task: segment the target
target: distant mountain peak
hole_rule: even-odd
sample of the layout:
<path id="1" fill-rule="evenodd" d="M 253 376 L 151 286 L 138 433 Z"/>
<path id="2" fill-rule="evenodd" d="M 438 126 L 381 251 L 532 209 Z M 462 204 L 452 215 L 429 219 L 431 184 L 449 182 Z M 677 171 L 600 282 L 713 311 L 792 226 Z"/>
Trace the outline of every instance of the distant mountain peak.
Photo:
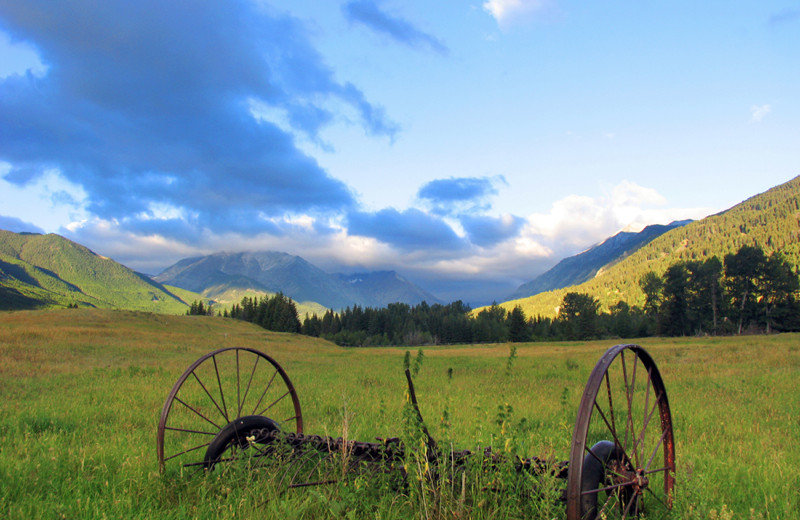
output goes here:
<path id="1" fill-rule="evenodd" d="M 209 298 L 234 288 L 240 290 L 251 289 L 264 292 L 281 292 L 299 302 L 315 302 L 336 311 L 353 305 L 380 307 L 396 302 L 415 304 L 425 300 L 438 303 L 438 299 L 392 271 L 363 272 L 345 275 L 341 274 L 328 274 L 299 256 L 272 251 L 221 253 L 181 260 L 154 278 L 159 281 L 200 293 Z"/>

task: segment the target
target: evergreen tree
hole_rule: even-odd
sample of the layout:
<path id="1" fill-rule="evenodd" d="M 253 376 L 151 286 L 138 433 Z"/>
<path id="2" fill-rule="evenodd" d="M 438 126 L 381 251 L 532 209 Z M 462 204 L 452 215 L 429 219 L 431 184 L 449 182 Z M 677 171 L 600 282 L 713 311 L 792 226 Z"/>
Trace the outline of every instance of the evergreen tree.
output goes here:
<path id="1" fill-rule="evenodd" d="M 766 258 L 762 250 L 756 246 L 743 246 L 735 253 L 726 255 L 724 260 L 725 278 L 725 284 L 732 306 L 733 313 L 737 323 L 737 334 L 741 334 L 746 323 L 755 318 L 757 313 L 756 298 L 758 294 L 759 282 L 763 276 Z"/>
<path id="2" fill-rule="evenodd" d="M 558 319 L 564 326 L 564 330 L 567 334 L 567 339 L 579 339 L 584 340 L 594 338 L 598 336 L 597 322 L 599 305 L 599 301 L 592 296 L 584 293 L 568 292 L 564 297 L 558 315 Z"/>
<path id="3" fill-rule="evenodd" d="M 660 312 L 660 325 L 659 329 L 662 334 L 670 336 L 683 336 L 691 332 L 689 318 L 688 295 L 688 273 L 685 263 L 680 262 L 670 266 L 665 273 L 663 288 L 663 294 Z"/>
<path id="4" fill-rule="evenodd" d="M 774 328 L 785 329 L 782 322 L 789 316 L 776 314 L 775 310 L 783 304 L 794 300 L 800 288 L 800 282 L 796 273 L 780 253 L 773 253 L 764 263 L 762 277 L 759 289 L 762 297 L 760 302 L 763 307 L 763 315 L 767 334 Z"/>
<path id="5" fill-rule="evenodd" d="M 521 342 L 530 341 L 530 335 L 527 321 L 525 315 L 520 306 L 516 306 L 508 315 L 507 320 L 508 336 L 510 341 L 515 342 Z"/>

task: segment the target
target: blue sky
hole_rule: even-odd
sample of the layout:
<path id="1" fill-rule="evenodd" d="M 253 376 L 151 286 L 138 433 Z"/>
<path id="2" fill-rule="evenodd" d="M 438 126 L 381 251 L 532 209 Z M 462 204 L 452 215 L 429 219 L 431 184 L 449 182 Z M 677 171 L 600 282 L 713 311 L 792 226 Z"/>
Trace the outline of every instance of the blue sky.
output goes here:
<path id="1" fill-rule="evenodd" d="M 712 214 L 800 174 L 800 1 L 667 2 L 532 0 L 421 1 L 409 0 L 158 2 L 0 0 L 0 228 L 60 233 L 137 270 L 154 274 L 183 257 L 225 250 L 277 250 L 299 255 L 330 271 L 395 269 L 445 300 L 461 299 L 474 305 L 500 299 L 557 262 L 623 229 Z"/>

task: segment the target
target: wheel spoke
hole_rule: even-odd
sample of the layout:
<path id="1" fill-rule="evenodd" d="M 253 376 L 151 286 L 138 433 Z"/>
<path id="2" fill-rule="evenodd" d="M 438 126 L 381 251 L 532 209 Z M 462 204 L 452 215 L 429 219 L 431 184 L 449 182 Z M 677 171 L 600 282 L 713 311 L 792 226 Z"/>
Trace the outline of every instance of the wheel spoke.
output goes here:
<path id="1" fill-rule="evenodd" d="M 288 391 L 282 395 L 274 401 L 268 406 L 263 410 L 256 415 L 262 415 L 280 401 L 292 392 L 290 390 L 286 390 Z"/>
<path id="2" fill-rule="evenodd" d="M 215 371 L 219 389 L 224 411 L 223 415 L 226 421 L 226 423 L 230 421 L 228 414 L 221 382 L 218 368 L 216 358 L 216 356 L 212 356 Z"/>
<path id="3" fill-rule="evenodd" d="M 642 453 L 642 459 L 644 456 L 644 451 L 645 447 L 644 440 L 646 431 L 649 425 L 652 418 L 653 414 L 658 407 L 658 396 L 652 407 L 647 415 L 645 422 L 643 426 L 642 432 L 639 443 L 634 445 L 634 450 L 637 446 L 641 447 Z"/>
<path id="4" fill-rule="evenodd" d="M 197 430 L 188 429 L 171 427 L 168 426 L 164 428 L 167 430 L 180 432 L 189 433 L 203 434 L 205 435 L 216 436 L 216 433 L 209 432 Z"/>
<path id="5" fill-rule="evenodd" d="M 636 449 L 636 440 L 634 419 L 633 404 L 636 386 L 636 375 L 638 363 L 638 356 L 634 356 L 633 368 L 632 373 L 630 391 L 628 395 L 628 413 L 630 425 L 632 449 L 636 466 L 638 467 L 640 458 L 637 450 Z"/>
<path id="6" fill-rule="evenodd" d="M 613 414 L 612 417 L 612 424 L 609 423 L 605 415 L 602 410 L 599 406 L 595 400 L 594 404 L 600 415 L 605 423 L 613 437 L 615 444 L 619 449 L 623 449 L 620 441 L 617 435 L 617 433 L 613 425 Z M 623 452 L 627 459 L 627 454 Z"/>
<path id="7" fill-rule="evenodd" d="M 622 518 L 625 519 L 630 511 L 632 506 L 637 500 L 638 494 L 634 492 L 634 496 L 629 500 L 627 505 L 622 515 Z"/>
<path id="8" fill-rule="evenodd" d="M 667 466 L 656 469 L 651 469 L 643 472 L 644 475 L 653 474 L 662 472 L 667 473 L 665 472 L 671 471 L 671 468 Z"/>
<path id="9" fill-rule="evenodd" d="M 244 395 L 242 399 L 242 406 L 247 398 L 252 381 L 260 358 L 261 357 L 257 356 L 247 384 Z M 239 415 L 241 415 L 241 407 L 239 410 Z"/>
<path id="10" fill-rule="evenodd" d="M 188 404 L 176 396 L 175 399 L 176 400 L 190 410 L 199 416 L 218 429 L 222 429 L 218 425 L 204 415 Z"/>
<path id="11" fill-rule="evenodd" d="M 220 407 L 217 402 L 210 393 L 205 386 L 198 376 L 195 371 L 192 371 L 192 375 L 193 375 L 196 381 L 197 381 L 216 407 L 221 414 L 227 419 L 227 415 Z"/>
<path id="12" fill-rule="evenodd" d="M 613 485 L 601 488 L 583 491 L 582 490 L 581 495 L 588 495 L 598 493 L 604 491 L 619 489 L 625 487 L 631 486 L 634 483 L 631 481 Z"/>
<path id="13" fill-rule="evenodd" d="M 628 379 L 627 368 L 625 358 L 625 351 L 623 350 L 620 354 L 623 376 L 623 380 L 625 388 L 625 394 L 628 407 L 628 412 L 625 425 L 624 449 L 627 454 L 628 448 L 628 438 L 632 431 L 631 422 L 632 418 L 631 407 L 631 399 L 630 388 L 628 385 Z"/>
<path id="14" fill-rule="evenodd" d="M 240 376 L 239 353 L 238 348 L 235 352 L 236 379 L 237 391 L 237 418 L 241 417 L 241 411 L 242 403 L 241 405 L 240 384 Z"/>
<path id="15" fill-rule="evenodd" d="M 293 420 L 296 421 L 299 417 L 298 415 L 294 415 L 292 416 L 287 418 L 282 421 L 281 420 L 281 424 L 285 423 L 285 422 Z"/>
<path id="16" fill-rule="evenodd" d="M 258 408 L 261 403 L 267 392 L 271 386 L 275 378 L 279 373 L 277 369 L 276 369 L 272 376 L 255 406 L 251 415 L 255 415 Z"/>
<path id="17" fill-rule="evenodd" d="M 665 428 L 660 438 L 653 451 L 647 464 L 644 469 L 646 471 L 649 469 L 652 462 L 667 434 L 670 430 Z"/>
<path id="18" fill-rule="evenodd" d="M 609 413 L 611 417 L 611 428 L 614 434 L 616 441 L 621 448 L 622 446 L 617 438 L 616 431 L 615 419 L 613 407 L 612 393 L 610 383 L 610 379 L 607 370 L 605 376 L 606 385 L 609 404 Z M 594 404 L 597 405 L 596 399 Z"/>
<path id="19" fill-rule="evenodd" d="M 643 425 L 640 437 L 638 441 L 638 446 L 640 446 L 642 450 L 642 459 L 644 456 L 644 450 L 646 438 L 646 430 L 650 420 L 648 415 L 649 401 L 650 389 L 652 385 L 652 368 L 647 369 L 647 378 L 644 411 Z"/>
<path id="20" fill-rule="evenodd" d="M 652 497 L 656 500 L 664 507 L 668 509 L 670 506 L 658 495 L 652 490 L 649 488 L 645 488 L 645 491 L 649 492 Z"/>
<path id="21" fill-rule="evenodd" d="M 613 494 L 607 494 L 607 496 L 602 508 L 601 509 L 598 513 L 596 517 L 597 518 L 604 518 L 606 517 L 605 513 L 606 509 L 615 497 Z"/>
<path id="22" fill-rule="evenodd" d="M 209 446 L 211 443 L 211 441 L 208 442 L 191 448 L 175 454 L 165 458 L 164 460 L 165 462 L 171 459 L 179 456 L 196 450 L 205 447 Z"/>

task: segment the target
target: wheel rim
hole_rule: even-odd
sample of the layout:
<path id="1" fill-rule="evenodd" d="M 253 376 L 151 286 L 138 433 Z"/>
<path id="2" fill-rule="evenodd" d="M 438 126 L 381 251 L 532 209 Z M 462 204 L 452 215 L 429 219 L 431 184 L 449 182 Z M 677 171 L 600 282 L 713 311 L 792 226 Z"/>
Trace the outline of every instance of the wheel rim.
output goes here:
<path id="1" fill-rule="evenodd" d="M 671 508 L 674 483 L 675 461 L 673 428 L 667 394 L 659 371 L 649 354 L 638 345 L 618 345 L 607 350 L 593 370 L 582 397 L 575 426 L 570 457 L 567 491 L 567 520 L 584 520 L 598 518 L 632 518 L 643 512 L 653 513 Z M 602 467 L 603 476 L 599 481 L 591 479 L 591 472 L 598 466 Z M 592 447 L 604 445 L 600 441 L 607 441 L 605 455 L 596 454 Z"/>
<path id="2" fill-rule="evenodd" d="M 163 406 L 157 433 L 157 450 L 160 470 L 164 472 L 167 466 L 186 468 L 203 468 L 205 451 L 218 434 L 230 423 L 245 416 L 267 416 L 276 423 L 282 431 L 303 433 L 303 421 L 299 400 L 289 377 L 280 365 L 270 357 L 254 348 L 222 348 L 203 356 L 193 363 L 181 376 L 172 388 Z"/>

